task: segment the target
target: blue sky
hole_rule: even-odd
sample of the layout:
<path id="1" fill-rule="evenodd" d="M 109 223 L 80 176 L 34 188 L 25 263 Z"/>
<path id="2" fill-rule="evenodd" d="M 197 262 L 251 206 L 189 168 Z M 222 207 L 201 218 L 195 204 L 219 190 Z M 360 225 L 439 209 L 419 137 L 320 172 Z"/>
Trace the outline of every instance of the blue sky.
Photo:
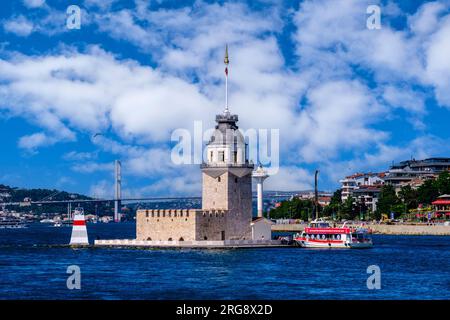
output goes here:
<path id="1" fill-rule="evenodd" d="M 175 165 L 170 159 L 172 131 L 178 128 L 192 128 L 193 121 L 202 121 L 205 128 L 212 127 L 215 114 L 220 113 L 224 104 L 223 53 L 225 42 L 230 46 L 230 109 L 240 117 L 239 125 L 242 129 L 263 128 L 280 130 L 280 171 L 267 180 L 267 189 L 298 190 L 311 188 L 314 170 L 319 167 L 321 189 L 336 189 L 340 178 L 353 172 L 386 170 L 392 161 L 435 156 L 449 156 L 450 82 L 450 1 L 372 1 L 357 0 L 250 2 L 82 0 L 77 1 L 17 0 L 0 2 L 0 134 L 1 138 L 0 183 L 16 186 L 57 188 L 103 197 L 113 194 L 113 160 L 121 159 L 123 166 L 124 193 L 131 196 L 176 195 L 200 195 L 201 176 L 197 165 Z M 366 8 L 373 3 L 381 7 L 381 29 L 368 30 Z M 66 26 L 68 5 L 78 5 L 81 9 L 81 28 L 69 30 Z"/>

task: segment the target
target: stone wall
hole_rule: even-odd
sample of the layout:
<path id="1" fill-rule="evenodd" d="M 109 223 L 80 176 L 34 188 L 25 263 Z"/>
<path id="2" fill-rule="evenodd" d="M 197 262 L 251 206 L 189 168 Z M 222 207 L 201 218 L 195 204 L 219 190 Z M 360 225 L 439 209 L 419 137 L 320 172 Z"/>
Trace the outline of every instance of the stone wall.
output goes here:
<path id="1" fill-rule="evenodd" d="M 399 235 L 450 235 L 450 226 L 440 225 L 397 225 L 375 224 L 370 224 L 369 226 L 373 231 L 373 233 Z"/>
<path id="2" fill-rule="evenodd" d="M 151 210 L 138 210 L 136 216 L 136 239 L 139 240 L 167 241 L 172 240 L 197 240 L 196 235 L 196 215 L 202 210 L 190 209 L 155 209 Z"/>
<path id="3" fill-rule="evenodd" d="M 229 204 L 228 209 L 230 212 L 229 218 L 227 221 L 227 230 L 229 234 L 229 239 L 251 239 L 251 234 L 252 208 L 252 178 L 250 173 L 242 177 L 238 177 L 228 172 L 228 202 Z"/>
<path id="4" fill-rule="evenodd" d="M 226 222 L 228 218 L 229 212 L 224 210 L 201 210 L 203 211 L 196 216 L 196 236 L 197 240 L 225 240 L 229 238 L 227 233 Z"/>
<path id="5" fill-rule="evenodd" d="M 151 210 L 138 210 L 136 221 L 136 240 L 161 241 L 178 241 L 182 238 L 184 241 L 203 240 L 226 240 L 230 239 L 227 234 L 226 226 L 229 212 L 222 210 L 213 210 L 185 209 L 181 210 L 169 209 L 164 210 L 160 209 L 155 209 Z"/>
<path id="6" fill-rule="evenodd" d="M 217 176 L 202 172 L 203 182 L 202 205 L 202 210 L 224 210 L 228 211 L 223 220 L 219 220 L 220 225 L 210 225 L 211 231 L 209 236 L 217 237 L 217 232 L 225 231 L 225 239 L 229 240 L 240 239 L 251 239 L 251 229 L 250 225 L 252 218 L 252 184 L 251 171 L 242 177 L 238 177 L 232 173 L 233 168 L 229 169 L 224 169 L 223 173 Z M 207 227 L 206 221 L 201 219 L 202 223 L 202 228 L 201 232 L 205 231 Z"/>

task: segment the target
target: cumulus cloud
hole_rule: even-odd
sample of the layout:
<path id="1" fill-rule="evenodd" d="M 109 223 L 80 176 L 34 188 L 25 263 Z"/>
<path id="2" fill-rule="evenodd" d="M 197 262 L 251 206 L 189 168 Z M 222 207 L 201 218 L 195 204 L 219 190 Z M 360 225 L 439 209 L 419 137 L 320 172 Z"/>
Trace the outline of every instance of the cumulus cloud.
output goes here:
<path id="1" fill-rule="evenodd" d="M 285 166 L 279 169 L 277 174 L 271 176 L 265 181 L 264 188 L 267 190 L 292 191 L 296 191 L 312 189 L 313 184 L 312 177 L 313 177 L 312 173 L 307 170 L 294 166 Z"/>
<path id="2" fill-rule="evenodd" d="M 33 152 L 39 147 L 51 145 L 55 143 L 56 141 L 51 137 L 50 137 L 44 133 L 40 132 L 39 133 L 35 133 L 30 135 L 24 136 L 20 138 L 18 144 L 20 148 L 26 149 L 29 151 Z"/>
<path id="3" fill-rule="evenodd" d="M 325 83 L 309 91 L 307 96 L 309 104 L 300 116 L 296 131 L 294 131 L 303 142 L 300 148 L 302 159 L 308 162 L 334 158 L 339 151 L 348 150 L 357 151 L 386 138 L 386 132 L 370 128 L 370 124 L 377 120 L 385 111 L 371 95 L 365 86 L 356 81 L 337 81 Z"/>
<path id="4" fill-rule="evenodd" d="M 22 15 L 21 15 L 8 20 L 7 20 L 3 23 L 3 27 L 6 32 L 14 33 L 15 34 L 19 36 L 25 37 L 29 35 L 33 32 L 34 27 L 33 23 L 24 16 Z"/>
<path id="5" fill-rule="evenodd" d="M 186 127 L 192 124 L 194 120 L 201 120 L 207 117 L 212 118 L 214 111 L 210 102 L 199 91 L 195 86 L 181 79 L 163 74 L 152 68 L 140 65 L 133 61 L 120 61 L 98 48 L 93 48 L 88 54 L 69 52 L 60 55 L 33 57 L 18 56 L 11 60 L 0 60 L 0 67 L 3 71 L 0 77 L 4 82 L 0 87 L 0 95 L 3 101 L 14 101 L 14 104 L 2 102 L 0 108 L 8 109 L 13 115 L 29 115 L 47 129 L 56 132 L 62 137 L 70 136 L 70 128 L 76 128 L 92 133 L 101 131 L 111 125 L 124 137 L 132 134 L 136 137 L 142 136 L 151 141 L 168 141 L 172 129 L 179 126 Z"/>
<path id="6" fill-rule="evenodd" d="M 390 27 L 388 18 L 382 18 L 382 30 L 366 29 L 366 9 L 370 2 L 357 0 L 304 1 L 287 16 L 276 4 L 257 9 L 239 2 L 214 4 L 198 1 L 192 6 L 178 6 L 163 8 L 137 0 L 134 8 L 115 7 L 113 1 L 86 0 L 85 4 L 90 10 L 86 20 L 100 31 L 115 40 L 128 42 L 150 58 L 151 65 L 122 57 L 94 46 L 84 51 L 76 48 L 58 50 L 39 56 L 14 54 L 0 61 L 0 108 L 15 116 L 23 116 L 46 131 L 33 137 L 24 137 L 21 147 L 33 149 L 49 144 L 49 136 L 53 142 L 75 140 L 80 133 L 111 132 L 117 139 L 96 138 L 91 141 L 105 152 L 124 156 L 124 164 L 133 175 L 161 177 L 148 190 L 162 190 L 171 181 L 178 181 L 178 189 L 193 190 L 197 185 L 190 170 L 171 165 L 168 141 L 172 130 L 179 128 L 191 128 L 194 120 L 202 120 L 209 128 L 216 113 L 220 112 L 224 103 L 223 70 L 222 64 L 224 44 L 228 42 L 230 49 L 230 110 L 240 115 L 240 128 L 280 128 L 280 149 L 283 161 L 279 176 L 271 178 L 275 187 L 282 188 L 282 182 L 292 188 L 309 187 L 308 171 L 299 168 L 299 164 L 316 165 L 329 172 L 336 171 L 348 166 L 343 157 L 374 164 L 379 163 L 372 158 L 384 160 L 404 156 L 392 138 L 392 130 L 381 124 L 400 110 L 407 115 L 397 121 L 408 121 L 413 124 L 412 144 L 427 129 L 422 117 L 428 113 L 426 101 L 431 87 L 439 104 L 450 107 L 450 48 L 447 41 L 450 37 L 450 19 L 448 4 L 432 2 L 420 6 L 414 14 L 402 14 L 394 3 L 388 2 L 382 9 L 382 13 L 392 17 L 403 16 L 407 22 L 403 28 Z M 86 158 L 85 171 L 104 170 L 101 164 Z M 286 46 L 292 51 L 291 63 L 286 63 Z M 294 31 L 285 26 L 292 22 Z M 44 33 L 45 24 L 37 28 Z M 290 175 L 296 179 L 284 179 Z"/>
<path id="7" fill-rule="evenodd" d="M 45 4 L 45 0 L 23 0 L 24 5 L 29 8 L 37 8 L 43 6 Z"/>

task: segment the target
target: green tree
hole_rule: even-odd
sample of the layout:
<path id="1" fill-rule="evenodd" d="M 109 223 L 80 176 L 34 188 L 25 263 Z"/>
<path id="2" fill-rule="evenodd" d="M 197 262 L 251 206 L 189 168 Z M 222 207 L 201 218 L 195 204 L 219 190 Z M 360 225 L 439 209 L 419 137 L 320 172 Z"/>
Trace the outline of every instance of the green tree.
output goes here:
<path id="1" fill-rule="evenodd" d="M 330 204 L 324 207 L 323 210 L 323 216 L 328 217 L 332 216 L 333 213 L 335 213 L 339 212 L 341 204 L 342 204 L 342 193 L 341 189 L 337 189 L 333 194 L 332 198 L 331 196 Z"/>
<path id="2" fill-rule="evenodd" d="M 342 218 L 348 220 L 353 220 L 356 216 L 357 214 L 356 209 L 354 203 L 355 199 L 351 196 L 349 196 L 342 204 L 339 211 L 341 219 Z"/>
<path id="3" fill-rule="evenodd" d="M 418 198 L 419 203 L 426 205 L 430 205 L 439 195 L 439 190 L 437 184 L 437 182 L 432 180 L 427 180 L 417 189 L 418 195 L 417 200 Z"/>
<path id="4" fill-rule="evenodd" d="M 410 185 L 407 185 L 402 187 L 398 194 L 399 198 L 402 200 L 404 208 L 407 211 L 411 209 L 414 209 L 418 207 L 418 191 L 413 189 Z"/>
<path id="5" fill-rule="evenodd" d="M 377 209 L 375 215 L 375 219 L 380 219 L 382 214 L 388 214 L 389 217 L 391 211 L 398 214 L 402 212 L 401 208 L 399 211 L 398 205 L 402 203 L 397 196 L 395 190 L 393 186 L 389 184 L 386 184 L 381 188 L 379 198 L 377 204 Z"/>
<path id="6" fill-rule="evenodd" d="M 271 210 L 270 213 L 270 217 L 276 219 L 284 219 L 288 218 L 297 219 L 307 220 L 309 215 L 311 215 L 313 208 L 313 201 L 309 200 L 305 200 L 295 197 L 290 200 L 282 201 L 278 207 Z"/>
<path id="7" fill-rule="evenodd" d="M 435 182 L 435 185 L 438 191 L 439 195 L 450 194 L 450 172 L 446 171 L 440 173 L 438 177 Z"/>

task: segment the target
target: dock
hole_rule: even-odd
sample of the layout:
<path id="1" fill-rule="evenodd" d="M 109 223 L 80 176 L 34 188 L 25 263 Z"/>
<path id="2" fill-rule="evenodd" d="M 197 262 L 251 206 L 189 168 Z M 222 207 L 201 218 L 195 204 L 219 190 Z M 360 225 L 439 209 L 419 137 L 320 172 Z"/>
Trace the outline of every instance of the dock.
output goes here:
<path id="1" fill-rule="evenodd" d="M 394 224 L 390 225 L 386 224 L 376 224 L 370 223 L 365 225 L 371 229 L 374 234 L 393 235 L 427 235 L 450 236 L 450 225 L 437 225 L 415 224 Z M 274 224 L 271 228 L 272 232 L 302 232 L 306 226 L 306 224 Z M 339 226 L 342 224 L 338 224 Z"/>
<path id="2" fill-rule="evenodd" d="M 96 247 L 125 247 L 148 248 L 187 248 L 210 249 L 225 249 L 248 248 L 258 248 L 291 247 L 290 245 L 282 244 L 280 240 L 234 240 L 212 241 L 207 240 L 201 241 L 152 241 L 129 239 L 114 239 L 112 240 L 95 240 L 94 245 Z"/>

